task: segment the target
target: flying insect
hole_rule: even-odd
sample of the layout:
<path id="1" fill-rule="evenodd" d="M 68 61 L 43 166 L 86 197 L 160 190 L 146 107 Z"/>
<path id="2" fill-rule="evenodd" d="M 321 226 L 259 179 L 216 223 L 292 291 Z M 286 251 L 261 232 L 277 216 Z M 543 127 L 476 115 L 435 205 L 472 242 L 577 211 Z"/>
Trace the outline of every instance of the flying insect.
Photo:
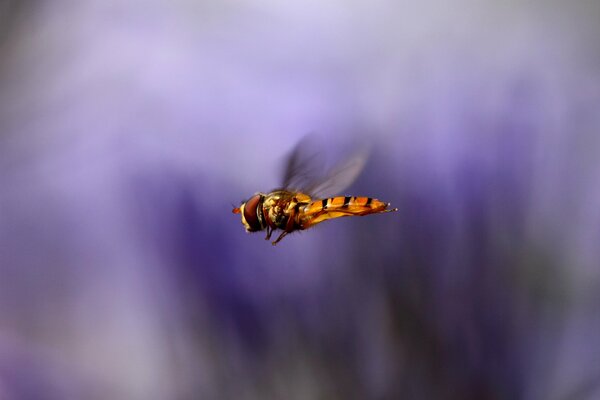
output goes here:
<path id="1" fill-rule="evenodd" d="M 269 240 L 273 232 L 278 229 L 283 231 L 272 244 L 275 245 L 291 232 L 308 229 L 326 220 L 351 216 L 360 216 L 397 211 L 397 208 L 389 208 L 390 204 L 371 197 L 347 196 L 330 196 L 343 190 L 351 184 L 363 169 L 367 158 L 367 151 L 358 151 L 341 163 L 321 173 L 323 169 L 318 160 L 318 154 L 308 151 L 314 139 L 309 135 L 297 145 L 289 156 L 284 170 L 282 187 L 267 193 L 258 192 L 231 211 L 241 215 L 241 221 L 247 232 L 267 231 L 265 240 Z"/>

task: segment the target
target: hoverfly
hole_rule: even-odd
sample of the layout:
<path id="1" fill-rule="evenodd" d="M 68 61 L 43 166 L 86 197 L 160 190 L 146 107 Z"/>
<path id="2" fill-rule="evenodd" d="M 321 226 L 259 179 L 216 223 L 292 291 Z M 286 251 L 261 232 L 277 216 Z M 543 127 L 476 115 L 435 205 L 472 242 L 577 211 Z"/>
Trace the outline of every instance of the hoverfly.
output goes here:
<path id="1" fill-rule="evenodd" d="M 348 159 L 323 173 L 318 163 L 317 154 L 307 151 L 312 140 L 309 135 L 297 145 L 288 158 L 284 172 L 282 187 L 267 193 L 258 192 L 231 211 L 236 214 L 241 214 L 241 221 L 248 233 L 266 230 L 265 240 L 269 240 L 274 230 L 279 229 L 283 231 L 272 244 L 276 245 L 288 234 L 297 230 L 305 230 L 329 219 L 351 216 L 360 216 L 397 211 L 397 208 L 388 208 L 390 204 L 371 197 L 341 196 L 331 197 L 351 184 L 362 170 L 367 158 L 367 152 L 358 152 Z"/>

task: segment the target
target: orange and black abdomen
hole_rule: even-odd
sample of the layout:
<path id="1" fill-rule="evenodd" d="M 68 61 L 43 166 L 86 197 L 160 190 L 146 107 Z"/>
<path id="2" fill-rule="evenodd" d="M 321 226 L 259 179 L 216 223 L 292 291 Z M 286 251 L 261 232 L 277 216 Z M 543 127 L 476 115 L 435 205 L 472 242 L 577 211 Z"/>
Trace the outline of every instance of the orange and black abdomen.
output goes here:
<path id="1" fill-rule="evenodd" d="M 398 209 L 388 209 L 389 203 L 385 203 L 377 199 L 369 197 L 342 196 L 330 198 L 314 201 L 305 207 L 302 217 L 302 225 L 304 230 L 325 220 L 347 216 L 361 216 L 378 213 L 394 211 Z"/>
<path id="2" fill-rule="evenodd" d="M 324 211 L 345 211 L 352 214 L 355 214 L 363 212 L 368 213 L 379 212 L 385 210 L 389 203 L 384 203 L 376 199 L 369 197 L 337 196 L 339 197 L 336 197 L 324 199 L 313 202 L 305 208 L 305 213 L 310 214 L 318 213 Z"/>

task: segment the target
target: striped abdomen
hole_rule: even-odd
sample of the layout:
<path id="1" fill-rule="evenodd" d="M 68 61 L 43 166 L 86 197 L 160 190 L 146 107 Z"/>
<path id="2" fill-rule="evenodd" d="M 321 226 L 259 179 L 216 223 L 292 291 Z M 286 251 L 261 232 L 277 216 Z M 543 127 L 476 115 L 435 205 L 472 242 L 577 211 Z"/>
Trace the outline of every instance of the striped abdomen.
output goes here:
<path id="1" fill-rule="evenodd" d="M 301 219 L 302 228 L 305 229 L 326 220 L 336 218 L 347 216 L 361 216 L 378 213 L 397 211 L 397 209 L 388 209 L 389 203 L 385 203 L 370 197 L 339 196 L 337 197 L 329 198 L 315 201 L 309 204 L 304 208 Z"/>

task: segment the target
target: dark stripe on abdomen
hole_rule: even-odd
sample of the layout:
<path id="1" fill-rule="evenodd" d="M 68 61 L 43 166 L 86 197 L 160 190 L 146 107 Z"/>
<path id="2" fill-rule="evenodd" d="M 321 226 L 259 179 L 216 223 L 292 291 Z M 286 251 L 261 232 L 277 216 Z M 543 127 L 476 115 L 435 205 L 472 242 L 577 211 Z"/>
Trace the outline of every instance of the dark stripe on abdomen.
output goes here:
<path id="1" fill-rule="evenodd" d="M 327 208 L 328 199 L 324 199 L 320 202 L 322 202 L 322 208 L 325 209 Z"/>
<path id="2" fill-rule="evenodd" d="M 344 198 L 344 202 L 342 206 L 342 208 L 348 208 L 351 200 L 353 198 L 349 196 L 345 196 Z"/>
<path id="3" fill-rule="evenodd" d="M 365 205 L 368 206 L 371 204 L 373 199 L 370 197 L 369 196 Z"/>

